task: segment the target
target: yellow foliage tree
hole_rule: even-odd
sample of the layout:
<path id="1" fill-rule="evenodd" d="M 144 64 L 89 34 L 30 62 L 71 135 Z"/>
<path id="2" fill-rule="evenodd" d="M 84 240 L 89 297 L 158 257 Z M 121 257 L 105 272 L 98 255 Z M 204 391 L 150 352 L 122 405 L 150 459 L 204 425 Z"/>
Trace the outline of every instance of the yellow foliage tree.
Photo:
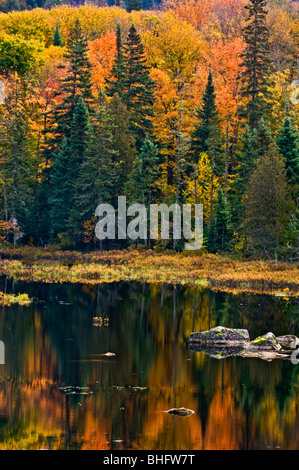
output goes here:
<path id="1" fill-rule="evenodd" d="M 186 194 L 186 199 L 189 204 L 203 204 L 203 210 L 204 224 L 208 225 L 211 214 L 212 207 L 216 204 L 217 198 L 217 194 L 220 184 L 219 180 L 213 171 L 210 159 L 206 153 L 202 153 L 199 158 L 198 165 L 194 167 L 194 171 L 188 182 Z"/>

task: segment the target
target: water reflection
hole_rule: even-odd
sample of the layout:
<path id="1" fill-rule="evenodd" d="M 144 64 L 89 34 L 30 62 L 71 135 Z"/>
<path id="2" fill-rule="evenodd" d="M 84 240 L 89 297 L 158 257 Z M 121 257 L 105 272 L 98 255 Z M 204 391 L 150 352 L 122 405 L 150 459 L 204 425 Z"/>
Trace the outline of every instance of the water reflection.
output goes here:
<path id="1" fill-rule="evenodd" d="M 260 360 L 235 357 L 218 360 L 188 349 L 187 338 L 192 331 L 206 330 L 218 324 L 238 328 L 248 328 L 251 339 L 270 330 L 276 335 L 291 334 L 299 335 L 298 303 L 287 299 L 260 295 L 230 295 L 193 287 L 130 283 L 111 283 L 95 286 L 81 285 L 25 283 L 2 280 L 2 288 L 10 292 L 27 292 L 35 301 L 30 307 L 13 306 L 2 308 L 0 315 L 0 338 L 6 345 L 5 365 L 0 365 L 0 449 L 39 449 L 43 448 L 64 449 L 230 449 L 299 448 L 299 413 L 298 406 L 299 368 L 286 361 L 265 362 Z M 166 414 L 165 410 L 181 406 L 195 410 L 194 415 L 184 418 Z M 105 356 L 108 351 L 116 355 Z"/>

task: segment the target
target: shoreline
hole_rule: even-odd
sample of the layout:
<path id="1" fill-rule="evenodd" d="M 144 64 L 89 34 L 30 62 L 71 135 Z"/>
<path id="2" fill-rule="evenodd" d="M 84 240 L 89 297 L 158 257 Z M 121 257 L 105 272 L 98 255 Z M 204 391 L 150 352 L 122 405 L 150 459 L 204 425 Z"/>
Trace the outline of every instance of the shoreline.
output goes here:
<path id="1" fill-rule="evenodd" d="M 283 297 L 299 297 L 299 272 L 297 264 L 293 263 L 281 262 L 276 266 L 274 262 L 258 260 L 242 260 L 211 254 L 198 254 L 148 251 L 144 249 L 133 249 L 106 251 L 98 251 L 83 253 L 76 251 L 64 251 L 31 247 L 13 248 L 0 248 L 0 274 L 16 280 L 53 283 L 60 282 L 83 283 L 92 284 L 106 282 L 131 281 L 157 283 L 175 283 L 206 287 L 214 290 L 233 293 L 243 292 L 275 295 Z"/>

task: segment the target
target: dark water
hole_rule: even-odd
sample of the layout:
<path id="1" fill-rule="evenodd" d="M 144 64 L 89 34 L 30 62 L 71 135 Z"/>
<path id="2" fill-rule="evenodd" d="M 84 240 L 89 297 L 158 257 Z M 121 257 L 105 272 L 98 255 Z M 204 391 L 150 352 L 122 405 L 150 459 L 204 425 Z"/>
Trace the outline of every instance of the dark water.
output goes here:
<path id="1" fill-rule="evenodd" d="M 23 283 L 1 280 L 1 287 L 9 292 L 27 292 L 35 301 L 28 307 L 13 306 L 2 308 L 0 315 L 0 338 L 5 344 L 5 365 L 0 365 L 0 449 L 145 449 L 149 450 L 244 449 L 299 449 L 299 367 L 287 361 L 277 360 L 271 362 L 235 357 L 219 360 L 189 349 L 187 339 L 191 332 L 204 330 L 217 325 L 247 328 L 252 338 L 272 330 L 276 335 L 291 334 L 299 335 L 299 312 L 297 303 L 287 298 L 245 294 L 233 295 L 212 292 L 207 289 L 179 285 L 175 286 L 131 283 L 110 283 L 91 286 L 85 285 Z M 181 406 L 195 410 L 194 414 L 188 417 L 179 417 L 167 414 L 165 410 Z M 98 324 L 94 325 L 93 317 L 98 317 Z M 103 356 L 110 351 L 115 356 Z"/>

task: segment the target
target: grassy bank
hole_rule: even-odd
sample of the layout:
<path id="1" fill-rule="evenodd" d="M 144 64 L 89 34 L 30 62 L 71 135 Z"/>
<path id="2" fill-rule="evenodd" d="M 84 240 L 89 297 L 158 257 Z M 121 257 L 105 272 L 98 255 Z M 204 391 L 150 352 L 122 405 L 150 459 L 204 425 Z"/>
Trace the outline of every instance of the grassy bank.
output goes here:
<path id="1" fill-rule="evenodd" d="M 158 253 L 145 250 L 130 250 L 84 253 L 69 251 L 56 251 L 30 247 L 12 249 L 4 248 L 0 249 L 0 274 L 20 280 L 31 281 L 55 282 L 90 283 L 122 281 L 130 281 L 172 283 L 182 283 L 207 286 L 213 289 L 229 292 L 246 292 L 265 293 L 289 296 L 299 296 L 299 274 L 298 265 L 287 263 L 280 263 L 276 266 L 274 262 L 240 260 L 209 254 L 197 254 L 184 252 L 180 254 L 169 252 Z"/>

